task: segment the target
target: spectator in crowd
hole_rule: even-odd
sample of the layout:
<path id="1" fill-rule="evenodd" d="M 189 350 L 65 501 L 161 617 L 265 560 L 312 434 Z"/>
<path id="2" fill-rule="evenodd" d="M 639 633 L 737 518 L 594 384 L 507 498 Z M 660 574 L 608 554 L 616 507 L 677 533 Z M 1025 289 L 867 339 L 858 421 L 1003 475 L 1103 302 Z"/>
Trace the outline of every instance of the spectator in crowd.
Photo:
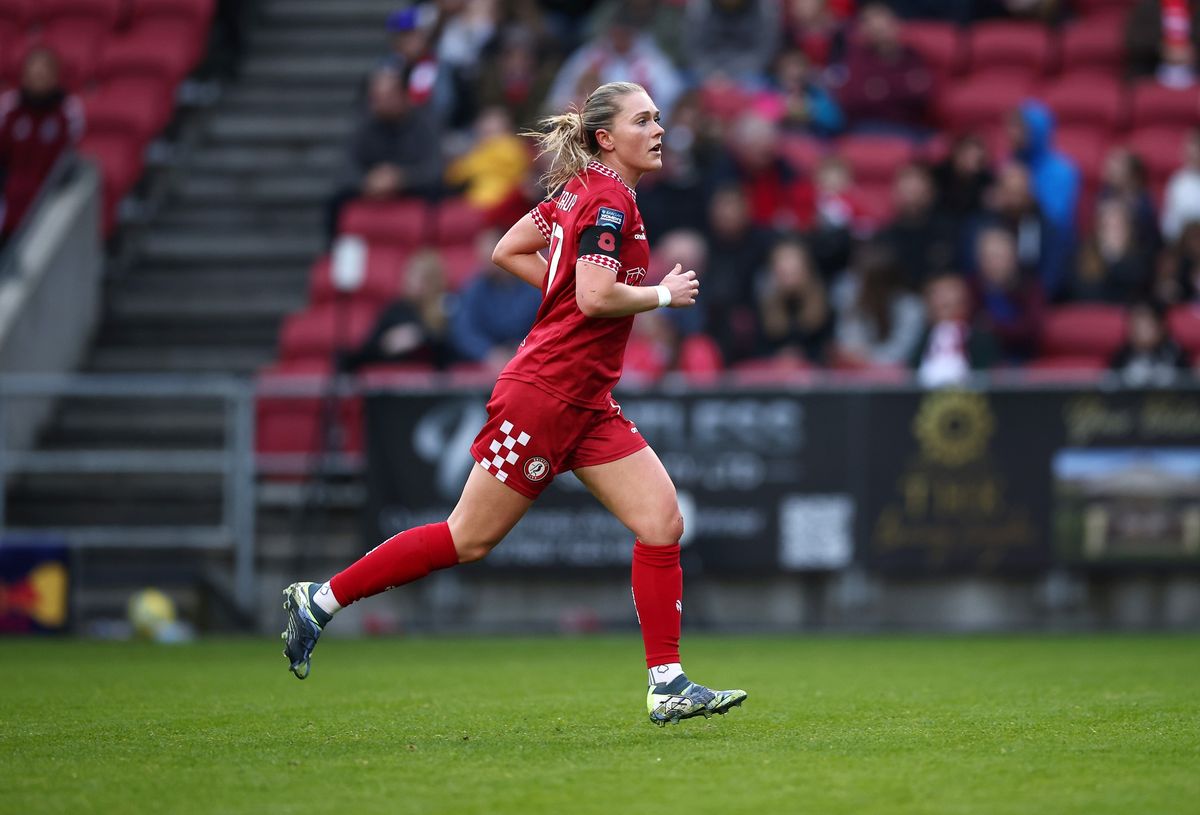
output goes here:
<path id="1" fill-rule="evenodd" d="M 1170 336 L 1166 320 L 1166 309 L 1160 302 L 1153 300 L 1141 300 L 1134 304 L 1129 311 L 1126 341 L 1110 360 L 1110 368 L 1119 373 L 1125 384 L 1135 387 L 1169 386 L 1185 375 L 1187 370 L 1187 357 Z"/>
<path id="2" fill-rule="evenodd" d="M 845 68 L 845 78 L 839 93 L 841 105 L 853 129 L 859 132 L 886 132 L 921 137 L 927 134 L 927 106 L 933 86 L 932 74 L 919 54 L 904 44 L 900 37 L 899 20 L 885 4 L 874 2 L 863 8 L 859 15 L 857 37 L 852 39 Z"/>
<path id="3" fill-rule="evenodd" d="M 801 50 L 811 64 L 822 68 L 842 62 L 845 51 L 845 18 L 838 15 L 827 0 L 784 0 L 784 40 L 786 45 Z"/>
<path id="4" fill-rule="evenodd" d="M 390 305 L 381 313 L 367 338 L 359 348 L 338 359 L 340 370 L 352 372 L 368 364 L 396 363 L 417 364 L 443 370 L 456 360 L 448 335 L 449 325 L 448 315 L 453 308 L 446 290 L 445 273 L 441 260 L 435 252 L 426 250 L 414 255 L 406 269 L 403 297 Z"/>
<path id="5" fill-rule="evenodd" d="M 796 239 L 785 239 L 777 243 L 772 250 L 759 296 L 759 355 L 783 362 L 798 362 L 810 364 L 823 364 L 833 335 L 833 316 L 826 289 L 804 244 Z"/>
<path id="6" fill-rule="evenodd" d="M 905 287 L 894 257 L 888 248 L 878 242 L 861 245 L 851 267 L 832 289 L 831 298 L 836 312 L 835 357 L 839 365 L 850 367 L 906 365 L 914 353 L 924 328 L 925 313 L 920 298 Z"/>
<path id="7" fill-rule="evenodd" d="M 1130 11 L 1126 27 L 1126 62 L 1132 75 L 1143 77 L 1155 77 L 1160 83 L 1170 87 L 1186 87 L 1194 83 L 1196 66 L 1195 61 L 1200 42 L 1200 6 L 1193 2 L 1190 15 L 1188 9 L 1188 0 L 1140 0 Z"/>
<path id="8" fill-rule="evenodd" d="M 445 119 L 455 131 L 469 126 L 478 113 L 477 91 L 483 52 L 495 37 L 498 24 L 496 3 L 492 0 L 435 0 L 436 20 L 432 36 L 433 48 L 440 71 L 438 81 L 449 84 L 453 105 Z"/>
<path id="9" fill-rule="evenodd" d="M 1036 353 L 1045 314 L 1045 299 L 1040 282 L 1035 277 L 1022 274 L 1018 261 L 1016 243 L 1011 233 L 1002 228 L 991 227 L 983 230 L 978 237 L 979 276 L 977 282 L 978 310 L 980 322 L 998 341 L 1002 355 L 1009 362 L 1025 362 Z"/>
<path id="10" fill-rule="evenodd" d="M 335 236 L 342 207 L 350 200 L 360 197 L 375 200 L 385 200 L 402 196 L 433 195 L 439 191 L 443 174 L 439 130 L 435 117 L 427 108 L 412 105 L 401 77 L 390 68 L 381 68 L 372 74 L 369 87 L 369 114 L 356 128 L 347 147 L 345 165 L 340 175 L 338 189 L 326 205 L 326 228 L 329 241 Z"/>
<path id="11" fill-rule="evenodd" d="M 703 81 L 714 75 L 719 75 L 743 85 L 752 86 L 761 83 L 778 49 L 780 12 L 777 0 L 688 0 L 685 22 L 690 48 L 687 64 L 690 71 L 698 80 Z"/>
<path id="12" fill-rule="evenodd" d="M 1019 264 L 1024 271 L 1036 273 L 1048 297 L 1057 298 L 1067 278 L 1073 248 L 1043 215 L 1040 206 L 1033 196 L 1028 169 L 1019 163 L 1009 162 L 999 168 L 994 187 L 988 192 L 989 208 L 972 228 L 964 231 L 962 236 L 967 242 L 964 264 L 967 269 L 976 271 L 979 265 L 976 251 L 978 247 L 977 234 L 981 228 L 992 225 L 1003 226 L 1016 240 Z"/>
<path id="13" fill-rule="evenodd" d="M 707 265 L 708 248 L 705 239 L 699 232 L 689 229 L 680 229 L 665 234 L 658 240 L 652 261 L 655 271 L 669 269 L 676 263 L 682 264 L 683 269 L 695 271 L 702 285 L 706 287 L 708 282 Z M 668 309 L 663 312 L 664 316 L 674 327 L 679 336 L 686 337 L 702 333 L 711 325 L 707 308 L 694 307 L 687 309 Z"/>
<path id="14" fill-rule="evenodd" d="M 513 25 L 507 28 L 499 37 L 494 50 L 486 58 L 477 85 L 477 97 L 480 105 L 485 107 L 503 106 L 520 128 L 533 128 L 541 111 L 541 105 L 554 78 L 554 64 L 548 60 L 540 60 L 536 47 L 536 35 L 526 27 Z"/>
<path id="15" fill-rule="evenodd" d="M 1112 200 L 1119 201 L 1129 210 L 1138 243 L 1148 251 L 1157 250 L 1161 242 L 1157 216 L 1149 188 L 1147 169 L 1142 159 L 1127 148 L 1118 147 L 1111 150 L 1106 157 L 1103 168 L 1101 186 L 1098 197 L 1101 202 Z"/>
<path id="16" fill-rule="evenodd" d="M 874 228 L 864 208 L 861 196 L 855 188 L 851 168 L 845 160 L 835 154 L 821 158 L 814 172 L 813 212 L 809 220 L 808 242 L 810 251 L 825 281 L 845 269 L 848 263 L 855 235 Z"/>
<path id="17" fill-rule="evenodd" d="M 687 32 L 684 21 L 687 0 L 674 0 L 668 3 L 657 0 L 605 0 L 592 13 L 587 26 L 590 38 L 601 37 L 619 14 L 639 31 L 650 34 L 659 48 L 676 65 L 685 65 L 687 56 L 686 48 Z"/>
<path id="18" fill-rule="evenodd" d="M 436 6 L 427 3 L 413 5 L 388 15 L 386 29 L 391 38 L 392 50 L 380 67 L 405 79 L 408 104 L 415 107 L 430 105 L 441 123 L 447 123 L 454 114 L 457 103 L 455 83 L 450 71 L 440 62 L 436 50 L 435 32 L 438 16 Z"/>
<path id="19" fill-rule="evenodd" d="M 479 258 L 479 271 L 462 291 L 450 322 L 450 341 L 456 354 L 460 359 L 484 364 L 497 373 L 510 360 L 518 345 L 530 329 L 541 303 L 541 292 L 498 267 L 490 260 L 493 250 L 500 237 L 500 231 L 488 229 L 481 232 L 477 239 Z"/>
<path id="20" fill-rule="evenodd" d="M 972 132 L 955 137 L 948 156 L 934 168 L 933 173 L 937 190 L 938 210 L 953 222 L 956 229 L 981 213 L 985 205 L 985 193 L 995 180 L 990 167 L 987 149 L 980 137 Z"/>
<path id="21" fill-rule="evenodd" d="M 668 119 L 675 102 L 683 90 L 683 83 L 677 70 L 654 42 L 650 35 L 641 33 L 622 15 L 617 15 L 605 35 L 590 43 L 583 45 L 570 56 L 559 70 L 544 105 L 546 109 L 560 111 L 575 103 L 580 108 L 589 94 L 599 85 L 615 81 L 631 81 L 643 86 L 659 106 L 664 119 Z"/>
<path id="22" fill-rule="evenodd" d="M 967 281 L 957 274 L 948 271 L 938 273 L 927 279 L 925 285 L 925 299 L 928 322 L 909 364 L 916 372 L 919 382 L 926 387 L 939 387 L 961 384 L 974 372 L 988 369 L 998 362 L 999 353 L 994 337 L 976 324 L 972 317 L 971 297 Z"/>
<path id="23" fill-rule="evenodd" d="M 754 354 L 757 337 L 757 323 L 754 305 L 754 273 L 766 265 L 771 246 L 771 235 L 769 231 L 755 225 L 750 216 L 749 205 L 741 189 L 734 184 L 717 189 L 709 204 L 708 227 L 709 244 L 707 269 L 703 284 L 705 293 L 693 310 L 704 309 L 707 327 L 719 344 L 723 357 L 728 361 L 741 360 Z"/>
<path id="24" fill-rule="evenodd" d="M 1151 248 L 1138 238 L 1129 209 L 1122 200 L 1111 198 L 1099 203 L 1093 233 L 1080 252 L 1076 273 L 1069 287 L 1069 299 L 1076 301 L 1102 302 L 1116 304 L 1126 304 L 1147 291 L 1151 284 L 1154 254 Z"/>
<path id="25" fill-rule="evenodd" d="M 1079 172 L 1073 161 L 1054 148 L 1054 118 L 1048 108 L 1040 102 L 1028 101 L 1009 117 L 1009 133 L 1015 158 L 1029 169 L 1033 192 L 1045 217 L 1054 228 L 1059 238 L 1069 244 L 1074 242 L 1076 216 L 1081 183 Z"/>
<path id="26" fill-rule="evenodd" d="M 812 189 L 781 156 L 779 147 L 780 135 L 778 125 L 771 120 L 756 113 L 742 114 L 734 123 L 729 140 L 730 167 L 725 174 L 732 177 L 741 187 L 749 203 L 753 223 L 766 228 L 793 229 L 807 225 L 811 219 L 813 203 Z"/>
<path id="27" fill-rule="evenodd" d="M 1185 227 L 1179 239 L 1168 251 L 1163 253 L 1158 272 L 1155 289 L 1156 295 L 1166 303 L 1188 303 L 1200 305 L 1200 220 L 1190 221 Z"/>
<path id="28" fill-rule="evenodd" d="M 880 231 L 879 238 L 897 260 L 904 284 L 917 291 L 922 288 L 925 277 L 932 273 L 950 267 L 954 256 L 954 239 L 953 222 L 936 209 L 936 193 L 932 176 L 928 168 L 922 163 L 914 162 L 901 167 L 896 174 L 893 187 L 894 219 Z"/>
<path id="29" fill-rule="evenodd" d="M 500 205 L 517 190 L 530 170 L 532 163 L 529 145 L 514 133 L 513 124 L 506 110 L 501 107 L 492 107 L 482 111 L 474 126 L 474 144 L 470 150 L 450 164 L 446 172 L 446 182 L 450 187 L 463 187 L 465 198 L 473 205 L 482 210 L 491 210 Z"/>
<path id="30" fill-rule="evenodd" d="M 680 98 L 666 124 L 662 143 L 663 167 L 661 171 L 646 175 L 639 184 L 638 203 L 652 246 L 659 236 L 674 230 L 695 227 L 706 219 L 713 176 L 724 157 L 722 146 L 711 138 L 700 106 L 699 95 L 693 91 Z"/>
<path id="31" fill-rule="evenodd" d="M 1178 240 L 1187 222 L 1200 220 L 1200 128 L 1192 128 L 1185 141 L 1183 166 L 1171 176 L 1165 192 L 1161 226 L 1163 237 L 1168 241 Z"/>
<path id="32" fill-rule="evenodd" d="M 35 48 L 25 57 L 22 67 L 20 88 L 0 94 L 0 176 L 3 180 L 3 196 L 0 200 L 0 244 L 7 242 L 19 225 L 60 156 L 82 137 L 84 126 L 83 109 L 78 99 L 64 91 L 60 83 L 60 63 L 54 52 L 44 48 Z"/>
<path id="33" fill-rule="evenodd" d="M 807 132 L 824 137 L 836 135 L 844 127 L 844 118 L 833 95 L 828 92 L 811 70 L 808 59 L 802 50 L 793 49 L 782 52 L 775 61 L 770 87 L 758 100 L 758 106 L 769 105 L 777 114 L 779 121 L 786 130 Z"/>

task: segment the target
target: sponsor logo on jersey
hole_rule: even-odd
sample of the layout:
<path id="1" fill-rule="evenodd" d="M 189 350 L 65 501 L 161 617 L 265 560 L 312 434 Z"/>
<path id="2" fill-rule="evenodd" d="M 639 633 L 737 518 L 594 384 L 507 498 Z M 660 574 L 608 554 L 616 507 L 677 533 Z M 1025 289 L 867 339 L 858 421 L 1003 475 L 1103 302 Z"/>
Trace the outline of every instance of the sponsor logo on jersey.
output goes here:
<path id="1" fill-rule="evenodd" d="M 569 212 L 578 200 L 578 195 L 574 193 L 563 191 L 557 201 L 557 208 L 565 212 Z"/>
<path id="2" fill-rule="evenodd" d="M 625 270 L 625 284 L 630 285 L 640 285 L 646 275 L 647 271 L 644 267 L 638 267 L 633 269 Z"/>
<path id="3" fill-rule="evenodd" d="M 643 231 L 634 234 L 634 239 L 643 241 L 647 240 L 646 233 Z"/>
<path id="4" fill-rule="evenodd" d="M 596 224 L 600 226 L 610 226 L 619 230 L 623 227 L 625 214 L 619 210 L 605 207 L 600 207 L 598 212 Z"/>
<path id="5" fill-rule="evenodd" d="M 550 469 L 548 461 L 544 458 L 539 456 L 535 456 L 528 459 L 524 467 L 524 472 L 527 479 L 532 482 L 537 482 L 543 480 L 549 473 Z"/>

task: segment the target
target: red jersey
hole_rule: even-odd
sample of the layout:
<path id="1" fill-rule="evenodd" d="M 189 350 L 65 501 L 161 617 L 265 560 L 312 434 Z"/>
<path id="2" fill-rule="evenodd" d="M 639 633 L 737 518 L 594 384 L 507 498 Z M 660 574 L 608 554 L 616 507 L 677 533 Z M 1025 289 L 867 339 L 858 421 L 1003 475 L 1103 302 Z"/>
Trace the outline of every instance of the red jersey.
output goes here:
<path id="1" fill-rule="evenodd" d="M 0 200 L 0 232 L 8 234 L 15 230 L 59 156 L 81 137 L 84 127 L 82 105 L 76 97 L 60 93 L 41 101 L 30 100 L 17 89 L 0 95 L 0 175 L 7 174 Z"/>
<path id="2" fill-rule="evenodd" d="M 515 355 L 497 378 L 526 382 L 566 402 L 583 408 L 608 409 L 611 390 L 620 378 L 624 354 L 634 317 L 588 318 L 579 309 L 576 298 L 576 261 L 584 260 L 611 270 L 620 284 L 641 285 L 651 258 L 644 225 L 636 204 L 636 194 L 613 169 L 593 160 L 581 176 L 571 180 L 557 197 L 543 202 L 530 212 L 548 245 L 549 267 L 543 283 L 543 299 L 534 324 Z"/>

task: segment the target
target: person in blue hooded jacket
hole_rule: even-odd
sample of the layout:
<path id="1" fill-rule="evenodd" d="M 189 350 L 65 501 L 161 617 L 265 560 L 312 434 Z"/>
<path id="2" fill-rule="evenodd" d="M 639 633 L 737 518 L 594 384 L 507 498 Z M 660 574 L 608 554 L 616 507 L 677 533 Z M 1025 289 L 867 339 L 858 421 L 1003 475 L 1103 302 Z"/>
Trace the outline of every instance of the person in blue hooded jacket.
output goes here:
<path id="1" fill-rule="evenodd" d="M 1028 168 L 1035 197 L 1043 214 L 1056 234 L 1055 238 L 1063 255 L 1069 255 L 1074 247 L 1076 218 L 1081 186 L 1080 172 L 1072 160 L 1054 148 L 1054 121 L 1050 110 L 1038 101 L 1026 101 L 1011 117 L 1009 123 L 1014 157 Z M 1062 280 L 1043 280 L 1048 293 L 1056 293 Z"/>

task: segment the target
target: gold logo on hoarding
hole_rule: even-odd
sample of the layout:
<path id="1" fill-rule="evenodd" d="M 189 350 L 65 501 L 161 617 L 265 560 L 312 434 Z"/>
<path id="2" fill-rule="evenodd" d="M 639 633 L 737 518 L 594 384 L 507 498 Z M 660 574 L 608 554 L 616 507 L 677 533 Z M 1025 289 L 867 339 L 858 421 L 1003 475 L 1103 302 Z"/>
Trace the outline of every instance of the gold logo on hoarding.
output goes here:
<path id="1" fill-rule="evenodd" d="M 948 467 L 961 466 L 983 456 L 994 429 L 995 422 L 986 399 L 978 394 L 959 391 L 946 391 L 931 394 L 924 399 L 913 423 L 913 432 L 920 444 L 923 457 Z"/>

